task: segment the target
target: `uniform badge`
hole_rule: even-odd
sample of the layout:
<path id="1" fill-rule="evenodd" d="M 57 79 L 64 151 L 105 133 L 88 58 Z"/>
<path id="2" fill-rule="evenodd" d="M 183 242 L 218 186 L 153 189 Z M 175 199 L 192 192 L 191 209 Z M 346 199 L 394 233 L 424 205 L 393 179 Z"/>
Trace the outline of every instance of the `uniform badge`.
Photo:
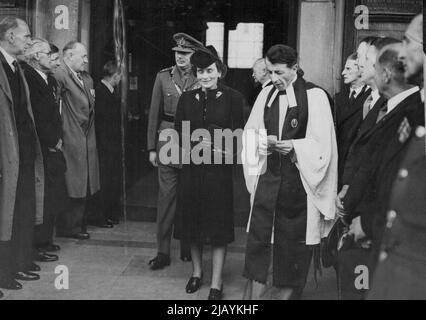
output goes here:
<path id="1" fill-rule="evenodd" d="M 200 98 L 198 92 L 195 96 L 195 97 L 199 102 Z"/>
<path id="2" fill-rule="evenodd" d="M 218 99 L 222 94 L 221 90 L 220 92 L 219 90 L 216 94 L 216 99 Z"/>
<path id="3" fill-rule="evenodd" d="M 94 89 L 90 89 L 91 96 L 92 95 L 95 99 L 95 90 Z"/>
<path id="4" fill-rule="evenodd" d="M 399 143 L 405 143 L 410 136 L 412 129 L 408 120 L 405 116 L 403 120 L 404 121 L 402 121 L 398 130 L 399 138 L 397 139 L 401 142 Z"/>
<path id="5" fill-rule="evenodd" d="M 292 119 L 291 122 L 291 126 L 292 128 L 296 128 L 298 125 L 298 120 L 296 119 Z"/>

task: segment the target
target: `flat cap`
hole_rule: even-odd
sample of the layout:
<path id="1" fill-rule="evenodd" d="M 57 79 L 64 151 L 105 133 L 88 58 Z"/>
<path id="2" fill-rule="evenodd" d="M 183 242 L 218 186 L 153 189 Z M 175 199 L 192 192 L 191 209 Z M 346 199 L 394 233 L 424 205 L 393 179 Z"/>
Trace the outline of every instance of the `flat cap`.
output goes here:
<path id="1" fill-rule="evenodd" d="M 171 49 L 174 51 L 192 53 L 196 51 L 198 49 L 203 49 L 204 45 L 199 41 L 185 33 L 177 33 L 173 35 L 173 38 L 176 42 L 176 46 Z"/>

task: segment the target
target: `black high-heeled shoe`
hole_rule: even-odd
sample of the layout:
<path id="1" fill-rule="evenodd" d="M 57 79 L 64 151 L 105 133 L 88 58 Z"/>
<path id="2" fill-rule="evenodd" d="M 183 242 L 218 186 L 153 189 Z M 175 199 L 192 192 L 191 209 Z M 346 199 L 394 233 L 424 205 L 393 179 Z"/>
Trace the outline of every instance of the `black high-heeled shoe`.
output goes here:
<path id="1" fill-rule="evenodd" d="M 211 288 L 209 293 L 208 300 L 222 300 L 223 296 L 223 285 L 222 285 L 220 290 L 215 288 Z"/>
<path id="2" fill-rule="evenodd" d="M 190 294 L 194 293 L 199 290 L 202 285 L 202 274 L 201 277 L 191 277 L 188 282 L 186 286 L 186 293 Z"/>

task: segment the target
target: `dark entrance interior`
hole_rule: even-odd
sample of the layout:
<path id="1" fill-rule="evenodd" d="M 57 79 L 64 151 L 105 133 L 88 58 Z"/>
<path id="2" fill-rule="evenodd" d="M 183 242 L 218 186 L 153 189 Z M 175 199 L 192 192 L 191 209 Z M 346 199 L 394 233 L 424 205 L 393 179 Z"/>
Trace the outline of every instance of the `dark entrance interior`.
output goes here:
<path id="1" fill-rule="evenodd" d="M 228 85 L 238 90 L 250 101 L 254 85 L 251 75 L 251 66 L 255 59 L 261 57 L 270 46 L 277 43 L 285 43 L 296 47 L 298 1 L 271 0 L 267 1 L 243 0 L 209 0 L 205 1 L 193 0 L 123 0 L 127 24 L 129 64 L 129 79 L 132 85 L 129 89 L 126 147 L 127 163 L 127 208 L 129 218 L 139 220 L 154 220 L 155 212 L 157 188 L 155 171 L 149 163 L 146 148 L 146 129 L 152 88 L 156 73 L 163 68 L 173 65 L 174 59 L 171 49 L 173 45 L 172 34 L 184 31 L 205 43 L 210 41 L 208 30 L 212 23 L 219 23 L 221 29 L 213 38 L 221 38 L 223 60 L 230 67 L 225 81 Z M 114 57 L 113 52 L 112 26 L 113 18 L 113 0 L 91 0 L 91 71 L 95 81 L 99 81 L 103 64 Z M 231 59 L 232 44 L 231 33 L 242 23 L 248 26 L 255 24 L 264 30 L 259 34 L 262 48 L 258 56 L 244 66 L 233 67 Z M 249 201 L 240 167 L 235 176 L 235 202 L 236 224 L 245 224 L 248 216 Z"/>

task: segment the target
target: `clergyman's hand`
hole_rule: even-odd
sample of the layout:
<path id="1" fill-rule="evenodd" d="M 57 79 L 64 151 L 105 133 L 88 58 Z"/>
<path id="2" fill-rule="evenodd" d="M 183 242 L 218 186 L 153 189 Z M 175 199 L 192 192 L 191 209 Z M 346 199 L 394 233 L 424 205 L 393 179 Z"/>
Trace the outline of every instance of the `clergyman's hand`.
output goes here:
<path id="1" fill-rule="evenodd" d="M 285 140 L 281 141 L 277 141 L 277 142 L 275 145 L 274 150 L 283 155 L 288 155 L 294 148 L 293 144 L 291 140 Z"/>

